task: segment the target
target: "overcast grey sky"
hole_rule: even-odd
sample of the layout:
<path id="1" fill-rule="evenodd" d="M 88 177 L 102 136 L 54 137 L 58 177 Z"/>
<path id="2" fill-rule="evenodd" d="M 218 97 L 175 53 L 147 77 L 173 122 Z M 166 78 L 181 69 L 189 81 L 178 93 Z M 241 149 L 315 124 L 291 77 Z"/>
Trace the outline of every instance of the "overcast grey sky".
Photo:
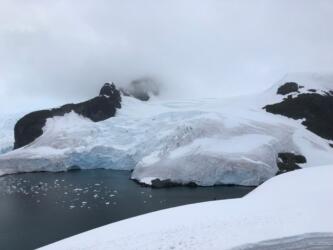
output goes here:
<path id="1" fill-rule="evenodd" d="M 120 0 L 0 0 L 0 92 L 1 104 L 8 101 L 25 103 L 27 98 L 32 102 L 78 100 L 94 96 L 103 82 L 108 81 L 124 84 L 136 78 L 144 76 L 153 76 L 164 84 L 168 95 L 180 97 L 209 96 L 222 96 L 246 93 L 267 88 L 288 72 L 302 71 L 319 72 L 332 70 L 333 62 L 333 0 L 142 0 L 138 1 Z"/>

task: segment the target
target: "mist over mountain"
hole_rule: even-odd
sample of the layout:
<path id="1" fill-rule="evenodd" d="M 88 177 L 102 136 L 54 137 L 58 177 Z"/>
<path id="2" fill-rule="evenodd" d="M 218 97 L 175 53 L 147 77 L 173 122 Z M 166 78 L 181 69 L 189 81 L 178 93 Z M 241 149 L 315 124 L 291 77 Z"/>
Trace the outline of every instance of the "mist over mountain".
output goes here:
<path id="1" fill-rule="evenodd" d="M 94 96 L 104 82 L 113 81 L 119 86 L 123 86 L 134 80 L 147 77 L 155 79 L 163 86 L 162 97 L 182 98 L 237 95 L 255 92 L 268 87 L 288 72 L 318 72 L 329 71 L 333 62 L 333 35 L 331 31 L 333 2 L 329 0 L 312 1 L 308 0 L 224 1 L 210 0 L 206 1 L 190 0 L 159 2 L 150 0 L 138 1 L 108 1 L 104 0 L 84 1 L 40 1 L 0 0 L 0 112 L 11 108 L 16 110 L 39 103 L 47 106 L 70 101 L 80 101 Z"/>

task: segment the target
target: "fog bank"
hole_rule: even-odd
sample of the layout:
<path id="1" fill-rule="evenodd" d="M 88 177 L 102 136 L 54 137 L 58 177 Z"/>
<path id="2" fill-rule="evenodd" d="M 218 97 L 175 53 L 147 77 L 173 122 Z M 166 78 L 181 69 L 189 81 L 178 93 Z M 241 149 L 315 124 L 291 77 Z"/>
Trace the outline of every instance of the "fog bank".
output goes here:
<path id="1" fill-rule="evenodd" d="M 2 109 L 7 108 L 2 105 L 8 102 L 24 105 L 35 102 L 59 103 L 71 100 L 76 101 L 94 96 L 105 81 L 112 81 L 119 85 L 123 85 L 135 79 L 143 77 L 152 77 L 164 85 L 164 96 L 175 98 L 185 98 L 215 96 L 228 96 L 254 92 L 268 87 L 288 72 L 307 72 L 330 71 L 333 63 L 333 0 L 255 0 L 251 1 L 243 0 L 179 0 L 163 1 L 145 0 L 141 1 L 85 0 L 44 0 L 0 0 L 0 96 Z"/>

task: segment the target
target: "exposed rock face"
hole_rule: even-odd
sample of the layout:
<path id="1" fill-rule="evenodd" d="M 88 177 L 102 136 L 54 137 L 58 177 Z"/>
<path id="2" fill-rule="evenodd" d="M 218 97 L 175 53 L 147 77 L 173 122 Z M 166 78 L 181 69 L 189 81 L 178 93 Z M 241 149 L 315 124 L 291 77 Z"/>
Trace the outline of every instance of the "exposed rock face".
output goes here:
<path id="1" fill-rule="evenodd" d="M 150 187 L 158 189 L 161 188 L 168 188 L 184 186 L 194 188 L 199 186 L 194 182 L 190 182 L 186 184 L 176 183 L 178 182 L 173 182 L 172 180 L 168 179 L 164 180 L 160 180 L 159 178 L 152 180 L 150 185 L 143 183 L 136 179 L 131 179 L 136 182 L 142 186 L 146 187 Z"/>
<path id="2" fill-rule="evenodd" d="M 327 139 L 333 139 L 333 96 L 332 91 L 321 94 L 316 93 L 312 88 L 309 92 L 297 94 L 296 96 L 288 95 L 282 102 L 265 106 L 264 109 L 268 112 L 275 114 L 279 114 L 295 119 L 305 119 L 302 123 L 304 125 L 311 131 L 320 136 Z M 283 91 L 285 93 L 287 92 Z"/>
<path id="3" fill-rule="evenodd" d="M 148 101 L 152 95 L 158 96 L 157 95 L 159 94 L 159 89 L 158 85 L 153 79 L 149 78 L 141 78 L 131 82 L 126 88 L 122 88 L 121 91 L 125 96 L 132 96 L 142 101 Z"/>
<path id="4" fill-rule="evenodd" d="M 99 96 L 104 96 L 112 99 L 114 103 L 116 108 L 121 108 L 121 98 L 120 93 L 116 88 L 114 83 L 110 84 L 111 83 L 105 83 L 103 87 L 101 88 Z"/>
<path id="5" fill-rule="evenodd" d="M 298 155 L 291 153 L 279 153 L 278 155 L 278 159 L 277 163 L 279 170 L 277 174 L 281 174 L 287 172 L 296 170 L 302 168 L 297 164 L 302 164 L 306 163 L 306 158 L 302 155 Z"/>
<path id="6" fill-rule="evenodd" d="M 156 180 L 152 180 L 151 187 L 156 188 L 166 188 L 182 186 L 192 187 L 196 187 L 199 186 L 195 183 L 194 182 L 190 182 L 187 184 L 186 185 L 173 182 L 169 179 L 165 180 L 155 179 Z"/>
<path id="7" fill-rule="evenodd" d="M 113 84 L 106 83 L 102 88 L 99 96 L 84 102 L 76 104 L 67 104 L 58 108 L 36 111 L 26 115 L 17 122 L 15 126 L 14 133 L 15 138 L 14 149 L 22 147 L 30 143 L 43 134 L 43 128 L 46 124 L 46 120 L 55 116 L 62 116 L 73 111 L 80 115 L 90 119 L 95 122 L 102 121 L 114 116 L 116 112 L 116 109 L 121 107 L 121 98 L 120 93 Z"/>
<path id="8" fill-rule="evenodd" d="M 289 94 L 294 92 L 298 92 L 301 87 L 302 89 L 302 86 L 299 86 L 297 83 L 293 82 L 288 82 L 278 88 L 277 94 L 284 95 Z"/>

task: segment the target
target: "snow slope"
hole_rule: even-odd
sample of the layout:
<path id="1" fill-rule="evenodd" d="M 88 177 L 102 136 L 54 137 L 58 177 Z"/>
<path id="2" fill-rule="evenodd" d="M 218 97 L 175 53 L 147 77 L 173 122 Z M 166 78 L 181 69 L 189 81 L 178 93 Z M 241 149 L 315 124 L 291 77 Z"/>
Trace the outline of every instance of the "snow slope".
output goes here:
<path id="1" fill-rule="evenodd" d="M 304 238 L 314 237 L 311 233 L 317 233 L 317 239 L 320 235 L 325 236 L 321 243 L 332 244 L 333 222 L 332 218 L 333 202 L 332 189 L 333 165 L 298 170 L 274 177 L 243 198 L 194 204 L 148 214 L 112 224 L 75 236 L 43 248 L 48 250 L 55 249 L 102 249 L 162 249 L 228 249 L 245 244 L 293 236 L 300 240 L 302 234 L 310 234 Z M 285 243 L 285 239 L 280 242 Z"/>
<path id="2" fill-rule="evenodd" d="M 193 182 L 203 186 L 218 184 L 258 185 L 275 175 L 278 170 L 276 160 L 279 152 L 292 152 L 305 155 L 308 162 L 301 167 L 306 167 L 333 163 L 333 149 L 329 146 L 327 141 L 309 131 L 298 121 L 265 112 L 262 107 L 282 100 L 283 96 L 276 95 L 277 86 L 257 95 L 225 99 L 169 100 L 165 101 L 154 99 L 145 103 L 130 97 L 123 97 L 122 107 L 114 118 L 98 123 L 94 123 L 74 113 L 49 119 L 44 129 L 44 134 L 26 147 L 0 155 L 0 175 L 20 172 L 37 171 L 63 171 L 74 165 L 85 169 L 89 168 L 134 169 L 131 177 L 149 185 L 154 179 L 167 180 L 182 184 Z M 328 87 L 319 82 L 317 88 Z"/>

